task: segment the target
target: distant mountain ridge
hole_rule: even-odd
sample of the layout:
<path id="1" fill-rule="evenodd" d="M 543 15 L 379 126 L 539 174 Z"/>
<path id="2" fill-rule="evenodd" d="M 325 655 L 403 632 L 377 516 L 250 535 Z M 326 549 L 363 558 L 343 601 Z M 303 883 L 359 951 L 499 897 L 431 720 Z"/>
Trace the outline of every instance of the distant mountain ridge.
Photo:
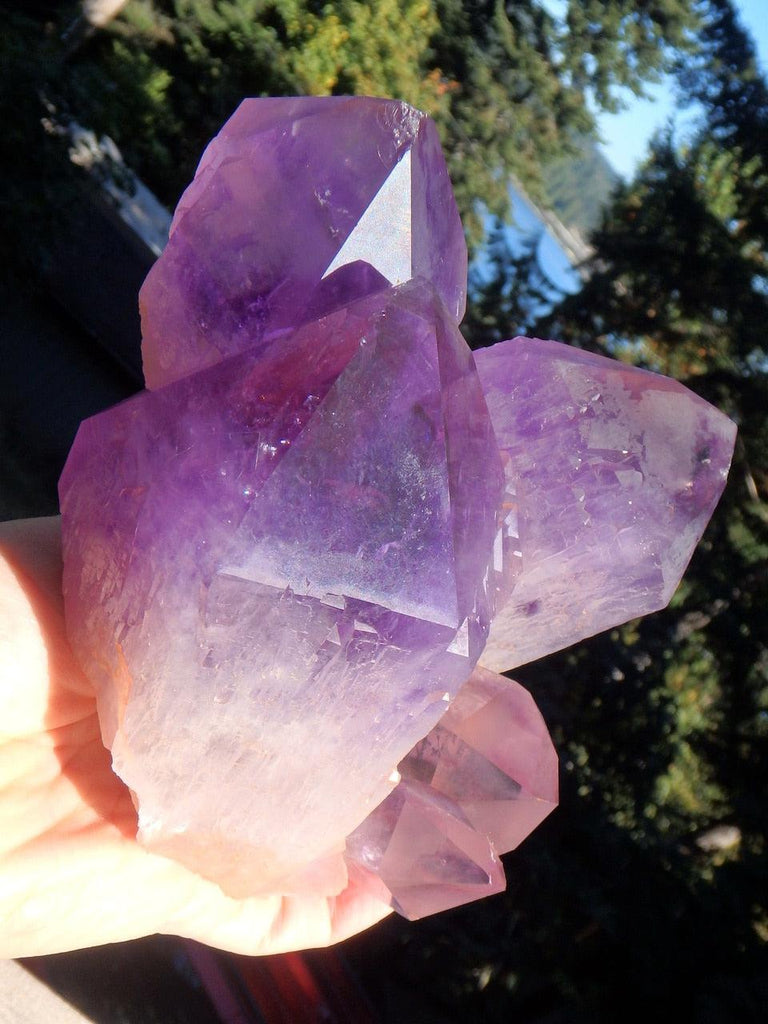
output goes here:
<path id="1" fill-rule="evenodd" d="M 621 179 L 594 141 L 590 139 L 582 139 L 578 141 L 579 152 L 575 155 L 559 159 L 544 169 L 543 176 L 548 206 L 567 227 L 576 229 L 587 239 L 599 225 L 603 211 L 610 201 L 611 195 Z"/>

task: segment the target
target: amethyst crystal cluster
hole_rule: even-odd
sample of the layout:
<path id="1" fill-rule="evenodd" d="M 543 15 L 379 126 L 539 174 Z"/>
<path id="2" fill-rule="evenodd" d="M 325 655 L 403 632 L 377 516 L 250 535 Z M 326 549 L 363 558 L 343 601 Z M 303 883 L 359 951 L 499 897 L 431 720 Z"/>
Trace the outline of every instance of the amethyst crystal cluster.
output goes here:
<path id="1" fill-rule="evenodd" d="M 82 424 L 61 480 L 67 622 L 72 645 L 97 689 L 102 730 L 116 771 L 136 795 L 140 841 L 214 880 L 233 895 L 343 888 L 350 873 L 411 918 L 498 891 L 505 883 L 498 855 L 515 847 L 557 804 L 556 757 L 541 717 L 527 691 L 491 671 L 508 669 L 667 603 L 724 487 L 735 431 L 727 418 L 675 382 L 558 344 L 517 338 L 472 356 L 457 327 L 464 312 L 467 256 L 461 227 L 434 124 L 404 103 L 373 99 L 247 99 L 209 146 L 174 216 L 170 242 L 140 292 L 147 391 Z"/>

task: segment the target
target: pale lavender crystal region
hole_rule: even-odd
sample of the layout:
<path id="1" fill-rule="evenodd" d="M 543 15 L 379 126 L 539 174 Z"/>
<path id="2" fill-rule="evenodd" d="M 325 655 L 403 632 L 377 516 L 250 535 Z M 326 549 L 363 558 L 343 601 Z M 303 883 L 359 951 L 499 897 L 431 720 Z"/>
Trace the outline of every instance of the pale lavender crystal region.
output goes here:
<path id="1" fill-rule="evenodd" d="M 146 279 L 140 294 L 145 379 L 152 389 L 247 349 L 383 286 L 397 285 L 418 277 L 431 281 L 456 323 L 461 320 L 465 307 L 467 258 L 463 232 L 434 122 L 419 111 L 400 101 L 368 98 L 289 97 L 245 100 L 206 149 L 194 179 L 178 203 L 167 248 Z"/>
<path id="2" fill-rule="evenodd" d="M 542 717 L 529 693 L 516 682 L 477 667 L 439 723 L 414 747 L 398 766 L 401 782 L 347 840 L 346 858 L 358 881 L 405 916 L 413 919 L 488 895 L 505 887 L 498 855 L 515 849 L 558 804 L 557 756 Z"/>
<path id="3" fill-rule="evenodd" d="M 404 917 L 413 920 L 503 891 L 506 883 L 503 868 L 489 838 L 475 828 L 457 804 L 430 787 L 416 781 L 399 782 L 395 789 L 347 840 L 346 861 L 350 877 L 360 887 L 395 909 Z"/>
<path id="4" fill-rule="evenodd" d="M 74 651 L 96 689 L 103 738 L 138 807 L 138 838 L 151 850 L 175 858 L 237 897 L 269 892 L 335 894 L 351 879 L 413 919 L 504 888 L 500 854 L 515 848 L 557 803 L 557 760 L 542 719 L 527 691 L 487 669 L 508 669 L 667 603 L 724 486 L 736 430 L 725 417 L 676 382 L 555 343 L 517 338 L 472 355 L 458 330 L 466 293 L 466 246 L 434 124 L 405 103 L 371 98 L 246 99 L 207 149 L 175 213 L 170 242 L 141 289 L 145 392 L 81 425 L 60 482 L 67 628 Z"/>
<path id="5" fill-rule="evenodd" d="M 735 425 L 723 414 L 673 379 L 551 341 L 517 338 L 474 353 L 505 469 L 506 488 L 495 555 L 496 614 L 481 664 L 497 671 L 508 670 L 619 624 L 664 607 L 671 598 L 725 486 L 736 434 Z"/>
<path id="6" fill-rule="evenodd" d="M 488 628 L 487 579 L 503 476 L 472 355 L 430 285 L 417 281 L 360 300 L 285 336 L 255 359 L 246 352 L 153 392 L 146 392 L 82 424 L 61 480 L 67 614 L 72 644 L 98 689 L 101 724 L 117 772 L 138 797 L 140 838 L 150 847 L 173 855 L 238 894 L 277 887 L 317 858 L 341 851 L 346 836 L 392 788 L 392 769 L 440 717 L 478 659 Z M 231 868 L 219 866 L 228 848 Z"/>
<path id="7" fill-rule="evenodd" d="M 438 724 L 399 764 L 402 779 L 422 782 L 456 803 L 478 832 L 488 836 L 497 852 L 503 854 L 515 849 L 557 805 L 558 793 L 557 756 L 542 716 L 529 692 L 517 683 L 478 666 Z"/>

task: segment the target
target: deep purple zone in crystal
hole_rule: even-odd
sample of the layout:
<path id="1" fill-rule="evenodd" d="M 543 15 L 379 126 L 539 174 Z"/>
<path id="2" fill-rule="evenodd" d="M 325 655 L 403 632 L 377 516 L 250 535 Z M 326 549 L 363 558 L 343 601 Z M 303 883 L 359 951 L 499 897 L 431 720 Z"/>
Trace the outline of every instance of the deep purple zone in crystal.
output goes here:
<path id="1" fill-rule="evenodd" d="M 246 100 L 211 143 L 174 216 L 171 241 L 141 290 L 147 392 L 82 425 L 61 480 L 67 621 L 73 647 L 98 690 L 100 719 L 115 769 L 138 796 L 140 840 L 182 861 L 237 896 L 270 890 L 338 892 L 348 877 L 413 918 L 498 891 L 505 884 L 498 853 L 514 848 L 557 803 L 557 757 L 531 697 L 514 683 L 474 664 L 504 670 L 667 603 L 723 488 L 734 440 L 733 423 L 675 382 L 551 342 L 517 338 L 471 356 L 458 331 L 466 287 L 466 247 L 434 125 L 423 114 L 397 101 L 340 98 Z"/>
<path id="2" fill-rule="evenodd" d="M 160 850 L 181 828 L 225 834 L 242 846 L 250 842 L 265 885 L 329 852 L 389 790 L 391 769 L 438 719 L 471 670 L 488 629 L 488 603 L 483 593 L 501 489 L 501 469 L 472 357 L 430 285 L 416 281 L 366 298 L 282 338 L 255 360 L 246 352 L 154 392 L 146 392 L 83 425 L 61 482 L 65 535 L 65 589 L 72 642 L 99 687 L 102 725 L 120 775 L 139 796 L 141 837 Z M 223 767 L 212 762 L 204 780 L 192 778 L 180 755 L 192 725 L 236 749 L 249 715 L 259 749 Z M 273 852 L 276 805 L 284 832 L 290 794 L 299 795 L 286 842 Z M 110 682 L 123 671 L 130 676 L 130 699 L 124 707 Z M 264 796 L 252 794 L 252 778 L 270 778 Z M 89 559 L 100 567 L 97 576 L 79 571 Z M 303 796 L 309 780 L 324 796 Z M 195 851 L 191 866 L 210 873 Z M 315 700 L 331 688 L 337 703 Z M 98 524 L 88 518 L 92 508 L 102 509 Z M 351 777 L 356 796 L 344 798 Z M 286 751 L 303 749 L 299 762 Z"/>
<path id="3" fill-rule="evenodd" d="M 178 205 L 167 250 L 148 276 L 141 292 L 143 350 L 147 387 L 154 388 L 239 351 L 247 350 L 332 308 L 362 297 L 359 280 L 341 275 L 331 288 L 328 279 L 349 263 L 364 262 L 371 268 L 363 288 L 401 284 L 416 276 L 431 281 L 457 323 L 463 315 L 466 291 L 466 245 L 435 126 L 426 116 L 401 102 L 366 98 L 285 98 L 266 101 L 245 100 L 206 150 L 195 178 Z"/>

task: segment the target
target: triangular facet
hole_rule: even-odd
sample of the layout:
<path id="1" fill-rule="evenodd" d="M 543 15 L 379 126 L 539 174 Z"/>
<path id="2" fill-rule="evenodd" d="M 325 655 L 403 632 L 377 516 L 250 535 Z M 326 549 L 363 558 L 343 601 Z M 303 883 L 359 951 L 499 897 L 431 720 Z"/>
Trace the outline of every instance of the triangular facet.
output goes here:
<path id="1" fill-rule="evenodd" d="M 459 627 L 450 486 L 440 394 L 441 383 L 436 334 L 432 319 L 413 310 L 413 296 L 397 290 L 352 306 L 345 330 L 358 331 L 359 348 L 265 486 L 260 499 L 246 514 L 238 531 L 248 540 L 240 549 L 248 552 L 246 563 L 237 567 L 238 574 L 313 595 L 329 591 L 452 628 Z"/>
<path id="2" fill-rule="evenodd" d="M 357 261 L 367 262 L 394 285 L 405 283 L 412 277 L 411 176 L 411 152 L 409 148 L 391 171 L 352 231 L 322 276 L 327 277 L 345 265 Z"/>

